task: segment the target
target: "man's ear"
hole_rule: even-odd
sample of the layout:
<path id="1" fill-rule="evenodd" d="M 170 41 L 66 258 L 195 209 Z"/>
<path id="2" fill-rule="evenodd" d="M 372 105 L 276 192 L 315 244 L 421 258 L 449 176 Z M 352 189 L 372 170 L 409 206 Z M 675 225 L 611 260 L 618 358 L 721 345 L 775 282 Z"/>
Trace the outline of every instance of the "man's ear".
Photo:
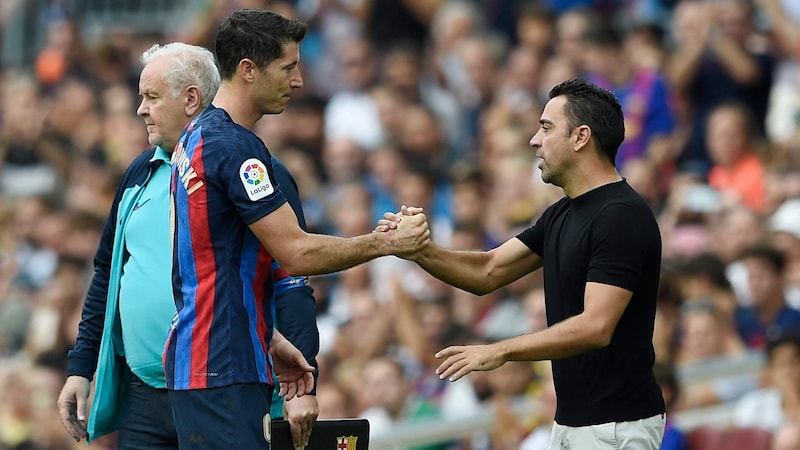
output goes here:
<path id="1" fill-rule="evenodd" d="M 202 109 L 201 98 L 199 90 L 197 86 L 191 85 L 186 89 L 185 106 L 185 113 L 188 117 L 192 117 L 198 114 Z"/>
<path id="2" fill-rule="evenodd" d="M 251 82 L 254 80 L 257 67 L 253 61 L 248 58 L 244 58 L 238 63 L 237 70 L 241 77 L 247 82 Z"/>
<path id="3" fill-rule="evenodd" d="M 591 138 L 591 129 L 586 125 L 580 125 L 574 129 L 572 134 L 573 146 L 576 152 L 580 150 L 588 145 Z"/>

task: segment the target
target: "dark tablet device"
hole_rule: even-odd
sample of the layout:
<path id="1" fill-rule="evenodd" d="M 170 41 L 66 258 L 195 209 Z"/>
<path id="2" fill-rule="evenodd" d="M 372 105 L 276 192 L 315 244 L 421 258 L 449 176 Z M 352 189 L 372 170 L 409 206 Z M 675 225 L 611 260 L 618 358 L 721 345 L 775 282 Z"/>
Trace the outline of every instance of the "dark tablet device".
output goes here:
<path id="1" fill-rule="evenodd" d="M 367 419 L 325 419 L 316 421 L 311 434 L 306 450 L 369 450 L 369 423 Z M 271 422 L 271 450 L 294 450 L 288 421 L 281 420 Z"/>

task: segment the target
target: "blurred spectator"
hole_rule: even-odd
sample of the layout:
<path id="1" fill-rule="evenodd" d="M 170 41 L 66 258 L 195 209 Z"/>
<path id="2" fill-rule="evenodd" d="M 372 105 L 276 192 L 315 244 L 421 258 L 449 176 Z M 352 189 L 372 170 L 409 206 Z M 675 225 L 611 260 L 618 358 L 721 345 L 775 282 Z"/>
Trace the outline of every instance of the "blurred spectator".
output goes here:
<path id="1" fill-rule="evenodd" d="M 609 24 L 597 23 L 589 27 L 582 40 L 585 46 L 583 64 L 587 79 L 612 91 L 620 101 L 625 118 L 625 139 L 617 152 L 616 165 L 622 169 L 630 158 L 644 157 L 658 167 L 663 164 L 667 155 L 666 147 L 668 138 L 675 127 L 675 118 L 672 109 L 672 94 L 666 80 L 658 67 L 637 66 L 623 47 L 623 37 Z"/>
<path id="2" fill-rule="evenodd" d="M 520 408 L 530 401 L 535 383 L 535 375 L 533 363 L 524 361 L 510 362 L 510 367 L 506 368 L 504 366 L 495 371 L 490 371 L 488 375 L 488 382 L 492 389 L 492 396 L 488 399 L 488 403 L 494 410 L 503 424 L 502 428 L 490 434 L 492 450 L 519 449 L 521 442 L 530 432 L 530 425 L 523 422 L 526 417 L 517 418 L 513 411 L 514 407 Z"/>
<path id="3" fill-rule="evenodd" d="M 54 192 L 59 183 L 63 181 L 63 175 L 69 162 L 66 155 L 41 144 L 47 116 L 50 106 L 42 97 L 34 79 L 28 74 L 7 73 L 4 77 L 2 101 L 2 134 L 0 138 L 0 194 L 12 197 L 48 194 Z"/>
<path id="4" fill-rule="evenodd" d="M 705 302 L 712 306 L 718 315 L 720 324 L 724 330 L 725 347 L 730 349 L 741 350 L 743 344 L 736 329 L 735 312 L 738 306 L 730 283 L 726 275 L 726 267 L 723 261 L 717 256 L 709 252 L 704 252 L 686 259 L 677 269 L 677 276 L 678 284 L 684 303 L 688 309 L 692 303 Z"/>
<path id="5" fill-rule="evenodd" d="M 526 2 L 521 5 L 517 16 L 515 29 L 517 38 L 520 46 L 528 48 L 536 53 L 537 56 L 542 57 L 552 52 L 553 40 L 555 32 L 555 16 L 546 8 L 534 2 Z"/>
<path id="6" fill-rule="evenodd" d="M 380 87 L 372 91 L 373 98 L 378 104 L 383 125 L 387 130 L 388 140 L 393 141 L 399 135 L 397 118 L 402 116 L 402 111 L 409 105 L 420 103 L 430 109 L 441 123 L 444 138 L 449 148 L 468 149 L 475 146 L 470 132 L 465 132 L 465 116 L 454 94 L 446 90 L 425 67 L 425 56 L 421 50 L 406 43 L 398 43 L 384 51 L 381 58 Z"/>
<path id="7" fill-rule="evenodd" d="M 437 414 L 436 408 L 431 402 L 422 400 L 414 391 L 405 373 L 402 365 L 389 357 L 378 357 L 368 361 L 361 374 L 361 385 L 360 389 L 361 403 L 365 408 L 358 413 L 359 417 L 367 418 L 370 422 L 370 432 L 373 436 L 388 432 L 394 423 L 406 420 L 418 420 L 426 418 L 435 418 Z M 440 449 L 440 445 L 425 448 Z"/>
<path id="8" fill-rule="evenodd" d="M 353 413 L 347 407 L 352 403 L 344 390 L 334 382 L 322 382 L 317 385 L 316 396 L 319 406 L 319 412 L 318 419 L 336 419 L 352 417 Z"/>
<path id="9" fill-rule="evenodd" d="M 769 219 L 769 225 L 773 245 L 783 253 L 785 260 L 786 300 L 789 305 L 796 309 L 800 309 L 800 198 L 794 198 L 784 202 Z"/>
<path id="10" fill-rule="evenodd" d="M 537 92 L 537 99 L 540 104 L 546 103 L 548 97 L 547 94 L 551 88 L 565 81 L 578 77 L 580 73 L 578 68 L 573 65 L 569 59 L 560 53 L 549 56 L 542 64 L 540 75 L 540 80 Z"/>
<path id="11" fill-rule="evenodd" d="M 358 146 L 368 151 L 372 151 L 382 144 L 384 140 L 384 133 L 378 109 L 368 90 L 376 80 L 377 70 L 376 56 L 370 42 L 363 38 L 355 38 L 343 43 L 340 52 L 340 59 L 346 85 L 344 89 L 334 94 L 327 103 L 324 114 L 325 137 L 329 140 L 344 138 L 352 139 Z"/>
<path id="12" fill-rule="evenodd" d="M 765 208 L 765 170 L 759 154 L 754 126 L 748 110 L 740 103 L 723 103 L 713 108 L 709 114 L 706 130 L 706 144 L 712 166 L 708 175 L 709 184 L 725 196 L 731 198 L 726 203 L 741 203 L 757 212 L 763 212 Z"/>
<path id="13" fill-rule="evenodd" d="M 743 342 L 736 336 L 730 336 L 727 331 L 729 327 L 724 318 L 709 300 L 695 300 L 683 304 L 681 308 L 681 343 L 676 358 L 676 362 L 681 365 L 704 363 L 711 360 L 739 354 L 744 350 Z"/>
<path id="14" fill-rule="evenodd" d="M 786 329 L 780 334 L 769 339 L 766 348 L 766 354 L 765 387 L 748 393 L 736 403 L 732 418 L 733 425 L 740 427 L 756 426 L 774 432 L 787 425 L 796 424 L 800 421 L 800 328 Z"/>
<path id="15" fill-rule="evenodd" d="M 626 180 L 647 202 L 651 207 L 656 215 L 659 216 L 663 210 L 666 197 L 663 193 L 659 181 L 659 170 L 655 165 L 641 157 L 635 157 L 627 160 L 624 166 L 621 167 L 621 174 Z"/>
<path id="16" fill-rule="evenodd" d="M 669 54 L 665 44 L 665 31 L 662 24 L 658 22 L 635 22 L 627 33 L 624 43 L 624 47 L 629 59 L 634 66 L 641 69 L 662 70 Z"/>
<path id="17" fill-rule="evenodd" d="M 383 50 L 398 42 L 409 41 L 422 48 L 433 19 L 438 9 L 447 3 L 443 0 L 412 0 L 399 2 L 395 0 L 364 0 L 360 2 L 349 2 L 354 6 L 353 12 L 364 24 L 366 36 L 374 43 L 379 50 Z"/>
<path id="18" fill-rule="evenodd" d="M 727 333 L 728 327 L 712 303 L 701 301 L 690 302 L 681 306 L 681 343 L 676 356 L 676 370 L 683 371 L 691 370 L 700 371 L 727 359 L 732 361 L 743 355 L 744 345 L 741 340 L 731 341 Z M 728 374 L 684 386 L 678 409 L 696 408 L 734 401 L 759 384 L 756 375 L 746 374 Z"/>
<path id="19" fill-rule="evenodd" d="M 743 205 L 735 205 L 721 209 L 717 214 L 712 216 L 709 222 L 709 227 L 712 238 L 710 245 L 711 252 L 721 258 L 726 264 L 726 274 L 734 290 L 739 305 L 749 305 L 752 301 L 749 287 L 747 270 L 743 262 L 738 257 L 745 248 L 762 243 L 767 240 L 767 231 L 762 216 Z"/>
<path id="20" fill-rule="evenodd" d="M 787 305 L 784 293 L 784 276 L 785 260 L 783 254 L 772 246 L 752 246 L 742 251 L 739 258 L 746 265 L 748 276 L 748 284 L 753 305 L 738 308 L 736 312 L 737 328 L 740 336 L 749 348 L 763 348 L 770 339 L 789 329 L 800 328 L 800 311 Z"/>
<path id="21" fill-rule="evenodd" d="M 800 112 L 800 102 L 798 102 L 798 91 L 800 91 L 800 45 L 800 32 L 797 27 L 800 23 L 800 15 L 796 6 L 785 0 L 759 0 L 755 3 L 760 6 L 770 27 L 771 34 L 775 41 L 777 51 L 782 58 L 777 67 L 770 93 L 766 125 L 766 132 L 780 156 L 776 159 L 796 166 L 800 161 L 797 154 L 797 140 L 800 130 L 798 119 Z"/>
<path id="22" fill-rule="evenodd" d="M 69 17 L 64 9 L 59 4 L 54 4 L 43 15 L 43 24 L 46 31 L 44 48 L 38 53 L 34 65 L 34 72 L 39 83 L 46 88 L 53 88 L 67 77 L 76 76 L 83 78 L 89 76 L 86 72 L 87 55 L 81 37 L 79 25 L 73 18 Z"/>
<path id="23" fill-rule="evenodd" d="M 763 134 L 768 97 L 775 61 L 766 48 L 754 39 L 752 6 L 748 0 L 682 0 L 675 8 L 673 16 L 673 34 L 676 46 L 667 65 L 667 73 L 683 101 L 684 124 L 689 130 L 688 138 L 678 158 L 679 170 L 696 167 L 703 172 L 710 169 L 705 128 L 711 109 L 724 102 L 734 100 L 744 103 L 752 113 L 756 131 Z"/>
<path id="24" fill-rule="evenodd" d="M 677 175 L 672 179 L 669 193 L 659 216 L 664 244 L 663 257 L 669 259 L 677 257 L 689 257 L 710 249 L 714 242 L 715 233 L 711 225 L 716 214 L 721 208 L 719 193 L 694 175 L 684 174 Z"/>
<path id="25" fill-rule="evenodd" d="M 584 37 L 590 26 L 601 21 L 597 12 L 589 8 L 577 8 L 565 12 L 557 16 L 555 31 L 555 49 L 557 54 L 565 59 L 575 73 L 580 74 L 584 72 L 583 62 L 584 46 Z M 553 86 L 545 87 L 548 90 Z"/>

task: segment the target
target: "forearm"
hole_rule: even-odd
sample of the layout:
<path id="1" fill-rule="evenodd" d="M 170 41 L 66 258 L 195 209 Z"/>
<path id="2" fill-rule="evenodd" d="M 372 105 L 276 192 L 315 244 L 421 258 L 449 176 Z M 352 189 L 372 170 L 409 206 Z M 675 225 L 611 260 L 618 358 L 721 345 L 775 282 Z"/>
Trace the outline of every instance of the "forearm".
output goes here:
<path id="1" fill-rule="evenodd" d="M 385 256 L 390 254 L 389 248 L 384 240 L 376 233 L 349 238 L 345 238 L 320 234 L 308 233 L 301 239 L 293 241 L 293 245 L 287 246 L 290 254 L 278 258 L 283 268 L 292 275 L 303 276 L 323 274 L 337 272 L 364 263 L 381 256 Z"/>
<path id="2" fill-rule="evenodd" d="M 78 375 L 91 380 L 96 369 L 101 341 L 105 322 L 105 312 L 107 300 L 108 276 L 108 271 L 106 267 L 97 269 L 91 283 L 83 306 L 81 319 L 74 348 L 68 352 L 68 375 Z"/>
<path id="3" fill-rule="evenodd" d="M 316 304 L 313 294 L 313 290 L 307 286 L 300 286 L 276 293 L 276 322 L 278 331 L 298 348 L 306 359 L 314 368 L 315 388 L 312 393 L 316 393 L 316 380 L 318 376 L 318 364 L 316 358 L 319 351 L 319 334 L 316 319 Z"/>
<path id="4" fill-rule="evenodd" d="M 759 3 L 772 25 L 772 31 L 780 47 L 788 54 L 796 57 L 800 51 L 800 32 L 795 25 L 789 15 L 785 13 L 782 6 L 778 0 L 764 0 Z"/>
<path id="5" fill-rule="evenodd" d="M 697 70 L 703 50 L 703 45 L 685 45 L 677 50 L 670 59 L 666 72 L 670 80 L 677 89 L 682 90 L 686 89 L 693 79 Z"/>
<path id="6" fill-rule="evenodd" d="M 539 332 L 519 336 L 498 342 L 493 344 L 506 361 L 528 361 L 561 359 L 573 356 L 608 345 L 608 341 L 594 322 L 583 315 L 578 315 L 563 321 Z"/>
<path id="7" fill-rule="evenodd" d="M 720 61 L 735 81 L 744 84 L 751 84 L 759 80 L 760 74 L 759 67 L 750 55 L 747 54 L 732 41 L 724 37 L 721 37 L 714 41 L 712 46 Z"/>
<path id="8" fill-rule="evenodd" d="M 436 278 L 450 285 L 477 295 L 483 295 L 496 289 L 501 286 L 491 281 L 493 275 L 488 267 L 490 257 L 488 253 L 483 251 L 458 251 L 448 250 L 432 244 L 414 260 L 422 268 Z"/>
<path id="9" fill-rule="evenodd" d="M 276 319 L 277 327 L 283 335 L 299 349 L 310 363 L 316 366 L 314 362 L 319 350 L 319 335 L 316 320 L 316 304 L 310 286 L 301 286 L 276 294 Z"/>

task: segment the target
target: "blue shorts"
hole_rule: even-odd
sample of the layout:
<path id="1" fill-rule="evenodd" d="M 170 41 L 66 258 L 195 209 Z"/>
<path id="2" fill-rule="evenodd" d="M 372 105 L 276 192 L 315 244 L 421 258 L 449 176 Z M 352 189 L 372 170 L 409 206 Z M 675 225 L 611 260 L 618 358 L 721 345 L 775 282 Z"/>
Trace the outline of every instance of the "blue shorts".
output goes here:
<path id="1" fill-rule="evenodd" d="M 121 417 L 118 438 L 118 450 L 135 450 L 139 449 L 162 450 L 178 450 L 179 446 L 167 389 L 157 389 L 148 385 L 136 376 L 132 375 L 127 398 Z"/>
<path id="2" fill-rule="evenodd" d="M 269 431 L 269 413 L 273 387 L 267 384 L 254 383 L 250 384 L 237 384 L 216 388 L 189 390 L 173 390 L 169 392 L 180 449 L 213 449 L 218 450 L 269 449 L 270 445 L 267 439 Z"/>

